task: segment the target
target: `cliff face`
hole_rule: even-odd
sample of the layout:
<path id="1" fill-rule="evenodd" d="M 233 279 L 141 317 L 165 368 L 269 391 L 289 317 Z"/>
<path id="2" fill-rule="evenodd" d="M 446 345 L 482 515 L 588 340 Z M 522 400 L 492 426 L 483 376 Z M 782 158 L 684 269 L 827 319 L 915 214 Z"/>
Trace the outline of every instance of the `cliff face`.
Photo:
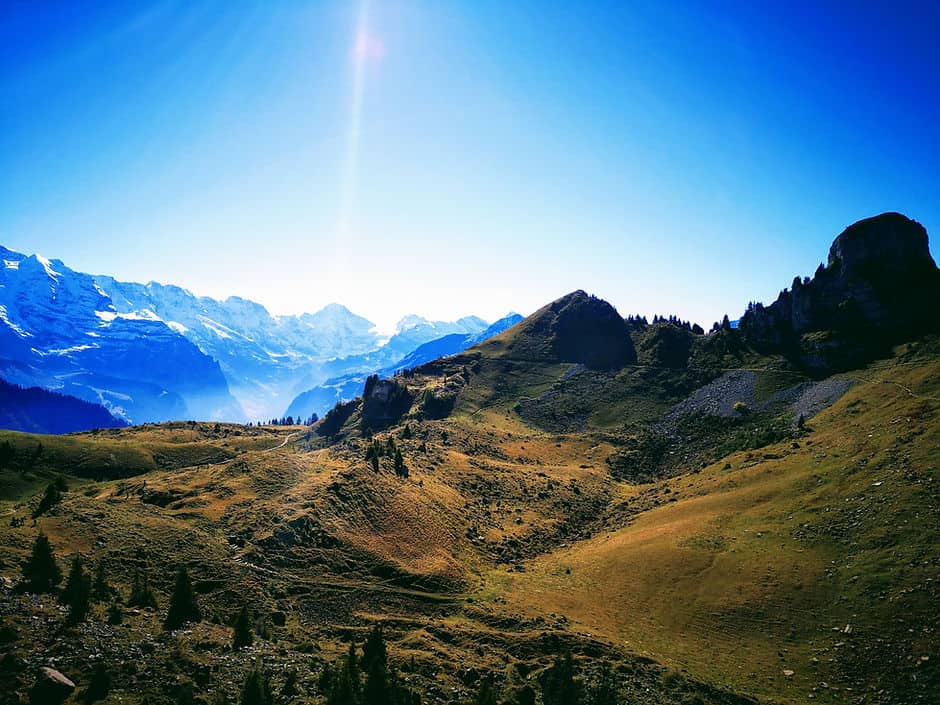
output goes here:
<path id="1" fill-rule="evenodd" d="M 795 279 L 791 288 L 783 291 L 774 303 L 766 307 L 757 304 L 750 307 L 741 320 L 740 328 L 748 342 L 762 352 L 786 354 L 811 370 L 823 373 L 862 361 L 885 350 L 891 345 L 925 333 L 940 330 L 940 313 L 936 304 L 940 299 L 940 274 L 930 254 L 926 230 L 920 224 L 897 213 L 886 213 L 854 224 L 842 232 L 831 245 L 827 266 L 818 269 L 812 280 Z"/>

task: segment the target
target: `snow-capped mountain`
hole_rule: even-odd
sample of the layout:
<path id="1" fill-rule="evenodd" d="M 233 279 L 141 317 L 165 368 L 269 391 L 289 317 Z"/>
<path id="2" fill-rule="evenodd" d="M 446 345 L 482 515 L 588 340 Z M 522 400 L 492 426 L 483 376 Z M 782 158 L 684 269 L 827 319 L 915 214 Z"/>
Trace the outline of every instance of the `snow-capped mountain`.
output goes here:
<path id="1" fill-rule="evenodd" d="M 298 393 L 339 375 L 379 370 L 392 366 L 421 345 L 449 334 L 477 337 L 488 327 L 484 320 L 471 316 L 452 322 L 431 321 L 417 316 L 406 316 L 386 341 L 372 322 L 337 304 L 296 316 L 272 316 L 263 305 L 235 296 L 222 301 L 196 296 L 182 287 L 151 282 L 147 284 L 121 282 L 110 276 L 78 273 L 59 261 L 0 249 L 0 378 L 16 383 L 59 391 L 102 404 L 122 418 L 135 422 L 180 418 L 243 420 L 277 417 Z"/>
<path id="2" fill-rule="evenodd" d="M 116 309 L 123 314 L 132 315 L 144 313 L 158 318 L 219 363 L 233 393 L 242 404 L 246 418 L 255 419 L 278 415 L 290 397 L 297 377 L 316 374 L 319 363 L 336 357 L 363 353 L 377 348 L 381 342 L 373 323 L 338 304 L 331 304 L 316 313 L 297 316 L 272 316 L 263 305 L 238 297 L 231 297 L 223 301 L 197 296 L 180 287 L 152 282 L 147 284 L 125 283 L 106 276 L 96 276 L 95 282 L 111 296 Z"/>
<path id="3" fill-rule="evenodd" d="M 463 320 L 476 330 L 481 322 L 485 328 L 474 333 L 459 332 L 449 333 L 421 344 L 403 357 L 384 367 L 371 367 L 343 374 L 329 379 L 298 394 L 291 403 L 285 415 L 306 418 L 313 414 L 321 416 L 338 402 L 352 398 L 361 393 L 367 376 L 375 373 L 382 377 L 389 377 L 401 370 L 409 370 L 438 358 L 456 354 L 478 343 L 500 334 L 523 319 L 518 313 L 511 313 L 488 326 L 480 319 L 472 317 Z M 421 322 L 407 328 L 412 330 L 419 325 L 434 325 L 422 319 L 412 316 L 402 320 Z"/>
<path id="4" fill-rule="evenodd" d="M 75 272 L 58 260 L 48 260 L 36 255 L 27 256 L 0 247 L 0 376 L 11 382 L 63 392 L 104 406 L 118 417 L 134 422 L 172 418 L 230 418 L 241 413 L 218 364 L 150 311 L 120 312 L 107 294 L 90 275 Z"/>

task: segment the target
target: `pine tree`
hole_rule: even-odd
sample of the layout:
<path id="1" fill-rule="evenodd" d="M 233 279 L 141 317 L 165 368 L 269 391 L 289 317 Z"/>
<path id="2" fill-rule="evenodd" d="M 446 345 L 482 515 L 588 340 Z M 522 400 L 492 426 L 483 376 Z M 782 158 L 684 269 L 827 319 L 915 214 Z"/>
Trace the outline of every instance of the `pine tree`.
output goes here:
<path id="1" fill-rule="evenodd" d="M 381 660 L 373 660 L 366 671 L 366 680 L 363 689 L 362 705 L 388 705 L 391 693 L 386 665 Z"/>
<path id="2" fill-rule="evenodd" d="M 581 700 L 579 683 L 575 680 L 574 667 L 570 651 L 560 658 L 557 658 L 554 664 L 548 671 L 542 687 L 544 705 L 578 705 Z"/>
<path id="3" fill-rule="evenodd" d="M 85 572 L 83 562 L 80 554 L 76 554 L 73 559 L 65 587 L 61 595 L 62 602 L 69 607 L 68 623 L 76 624 L 85 620 L 89 609 L 92 586 L 91 576 Z"/>
<path id="4" fill-rule="evenodd" d="M 232 650 L 236 650 L 249 646 L 253 643 L 253 635 L 250 617 L 247 607 L 243 605 L 237 616 L 233 626 Z"/>
<path id="5" fill-rule="evenodd" d="M 536 694 L 534 689 L 529 685 L 525 685 L 517 691 L 512 701 L 513 705 L 535 705 L 536 701 Z"/>
<path id="6" fill-rule="evenodd" d="M 54 481 L 47 486 L 42 497 L 33 514 L 34 518 L 38 517 L 46 512 L 61 501 L 61 491 Z"/>
<path id="7" fill-rule="evenodd" d="M 127 605 L 131 607 L 151 608 L 155 609 L 158 607 L 155 595 L 149 585 L 149 577 L 146 572 L 135 571 L 130 595 L 128 600 Z"/>
<path id="8" fill-rule="evenodd" d="M 355 644 L 350 643 L 346 658 L 343 663 L 331 671 L 331 675 L 329 679 L 329 688 L 325 705 L 357 705 L 360 701 L 361 687 L 359 665 L 356 652 Z"/>
<path id="9" fill-rule="evenodd" d="M 269 681 L 260 668 L 256 667 L 249 671 L 242 688 L 239 700 L 239 705 L 273 705 L 274 700 Z"/>
<path id="10" fill-rule="evenodd" d="M 394 470 L 399 477 L 408 477 L 409 473 L 407 467 L 404 462 L 403 456 L 398 448 L 395 448 L 394 457 Z"/>
<path id="11" fill-rule="evenodd" d="M 15 451 L 12 445 L 7 441 L 3 441 L 0 445 L 0 469 L 1 469 L 11 464 L 15 457 Z"/>
<path id="12" fill-rule="evenodd" d="M 299 694 L 298 683 L 298 674 L 296 670 L 291 669 L 285 672 L 285 680 L 280 692 L 281 696 L 289 699 Z"/>
<path id="13" fill-rule="evenodd" d="M 81 695 L 82 701 L 88 704 L 104 699 L 110 691 L 111 683 L 111 678 L 107 669 L 103 663 L 98 662 L 95 666 L 88 685 Z"/>
<path id="14" fill-rule="evenodd" d="M 486 677 L 481 680 L 480 686 L 474 701 L 474 705 L 497 705 L 497 693 L 490 678 Z"/>
<path id="15" fill-rule="evenodd" d="M 374 472 L 378 473 L 380 468 L 379 460 L 383 453 L 382 447 L 374 438 L 371 443 L 367 448 L 365 456 L 366 460 L 371 462 L 371 465 Z"/>
<path id="16" fill-rule="evenodd" d="M 200 610 L 185 566 L 181 566 L 177 574 L 174 590 L 166 618 L 163 627 L 167 632 L 178 628 L 187 622 L 199 622 L 202 618 Z"/>
<path id="17" fill-rule="evenodd" d="M 366 680 L 363 690 L 363 705 L 386 705 L 390 699 L 390 690 L 387 665 L 387 651 L 381 626 L 376 625 L 370 632 L 363 647 L 363 669 L 366 674 Z"/>
<path id="18" fill-rule="evenodd" d="M 61 582 L 62 576 L 55 559 L 49 540 L 44 534 L 40 533 L 35 541 L 30 559 L 23 567 L 22 574 L 28 590 L 35 593 L 49 593 Z"/>
<path id="19" fill-rule="evenodd" d="M 99 562 L 96 570 L 92 588 L 92 595 L 96 601 L 105 601 L 109 599 L 113 592 L 112 587 L 108 584 L 105 569 L 103 562 Z"/>

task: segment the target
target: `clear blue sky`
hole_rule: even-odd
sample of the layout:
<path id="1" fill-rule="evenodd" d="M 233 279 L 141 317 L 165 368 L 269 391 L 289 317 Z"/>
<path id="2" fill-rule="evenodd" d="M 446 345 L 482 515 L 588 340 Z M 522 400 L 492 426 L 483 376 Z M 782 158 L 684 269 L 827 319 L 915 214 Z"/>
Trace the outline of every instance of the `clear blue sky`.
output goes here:
<path id="1" fill-rule="evenodd" d="M 386 325 L 408 311 L 444 319 L 473 312 L 493 319 L 511 309 L 526 313 L 575 287 L 611 300 L 622 313 L 676 313 L 707 325 L 727 311 L 734 317 L 752 299 L 769 300 L 797 274 L 811 275 L 835 235 L 856 219 L 896 209 L 920 221 L 940 239 L 940 15 L 929 3 L 882 2 L 527 2 L 374 0 L 370 3 L 287 0 L 276 2 L 40 2 L 4 0 L 0 19 L 0 244 L 63 259 L 74 268 L 135 280 L 179 283 L 202 295 L 246 295 L 278 314 L 311 310 L 336 300 Z"/>

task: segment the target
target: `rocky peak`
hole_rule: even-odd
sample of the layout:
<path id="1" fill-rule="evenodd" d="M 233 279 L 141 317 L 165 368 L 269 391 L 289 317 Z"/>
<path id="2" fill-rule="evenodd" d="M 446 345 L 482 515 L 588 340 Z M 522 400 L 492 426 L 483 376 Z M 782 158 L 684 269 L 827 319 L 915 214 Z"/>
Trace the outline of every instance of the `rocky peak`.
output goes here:
<path id="1" fill-rule="evenodd" d="M 935 303 L 940 297 L 940 274 L 930 254 L 926 230 L 918 223 L 898 213 L 887 213 L 854 223 L 846 229 L 832 243 L 827 267 L 820 266 L 812 280 L 795 279 L 792 288 L 783 290 L 771 306 L 751 305 L 741 320 L 740 328 L 748 342 L 761 352 L 785 354 L 813 371 L 823 374 L 853 366 L 886 352 L 893 345 L 940 329 L 940 318 Z"/>
<path id="2" fill-rule="evenodd" d="M 921 224 L 898 213 L 889 212 L 859 221 L 845 229 L 834 241 L 829 251 L 828 268 L 839 268 L 844 278 L 866 278 L 876 273 L 909 274 L 913 271 L 934 270 L 936 266 L 929 252 L 927 232 Z"/>

